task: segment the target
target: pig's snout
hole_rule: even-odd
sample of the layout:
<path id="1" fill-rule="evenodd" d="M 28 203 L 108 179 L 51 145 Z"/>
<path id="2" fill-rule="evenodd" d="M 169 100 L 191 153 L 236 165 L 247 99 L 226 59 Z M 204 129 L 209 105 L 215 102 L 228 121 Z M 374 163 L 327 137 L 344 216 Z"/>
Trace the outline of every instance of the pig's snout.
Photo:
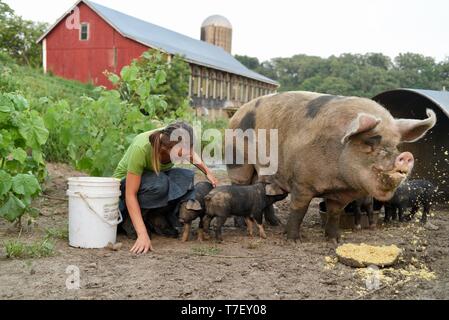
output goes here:
<path id="1" fill-rule="evenodd" d="M 395 163 L 395 171 L 399 172 L 403 174 L 407 174 L 411 172 L 413 168 L 414 164 L 414 157 L 412 153 L 408 152 L 403 152 L 405 153 L 402 153 L 396 158 Z"/>

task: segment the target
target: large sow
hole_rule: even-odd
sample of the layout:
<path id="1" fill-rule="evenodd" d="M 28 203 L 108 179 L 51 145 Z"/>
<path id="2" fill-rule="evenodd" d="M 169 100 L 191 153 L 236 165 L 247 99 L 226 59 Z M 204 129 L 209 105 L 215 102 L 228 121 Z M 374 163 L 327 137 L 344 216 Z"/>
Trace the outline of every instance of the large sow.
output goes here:
<path id="1" fill-rule="evenodd" d="M 267 129 L 266 141 L 270 144 L 269 129 L 278 129 L 278 169 L 276 173 L 264 176 L 259 174 L 264 167 L 256 160 L 256 164 L 248 163 L 248 151 L 260 136 L 247 139 L 244 145 L 228 142 L 227 149 L 234 148 L 233 153 L 243 155 L 245 160 L 242 164 L 228 164 L 228 173 L 233 184 L 246 185 L 251 184 L 258 180 L 268 183 L 275 183 L 281 188 L 291 193 L 291 211 L 286 229 L 288 239 L 298 239 L 300 235 L 300 227 L 311 200 L 315 197 L 325 198 L 328 212 L 328 219 L 325 229 L 326 237 L 334 242 L 339 240 L 339 219 L 344 207 L 354 200 L 370 195 L 382 201 L 387 201 L 393 196 L 396 189 L 410 173 L 414 164 L 414 157 L 410 152 L 398 152 L 398 145 L 404 142 L 414 142 L 423 137 L 436 123 L 436 115 L 431 109 L 426 110 L 428 118 L 423 120 L 409 119 L 394 119 L 386 109 L 374 101 L 365 98 L 336 96 L 307 92 L 288 92 L 262 97 L 241 107 L 230 121 L 230 128 L 246 130 L 251 129 Z"/>

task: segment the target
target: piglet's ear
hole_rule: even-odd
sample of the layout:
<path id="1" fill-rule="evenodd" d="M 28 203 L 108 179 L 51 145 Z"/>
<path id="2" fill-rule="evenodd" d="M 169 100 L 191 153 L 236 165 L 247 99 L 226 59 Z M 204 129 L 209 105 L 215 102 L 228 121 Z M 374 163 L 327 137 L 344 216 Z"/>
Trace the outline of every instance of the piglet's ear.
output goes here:
<path id="1" fill-rule="evenodd" d="M 277 184 L 267 184 L 265 187 L 265 189 L 266 195 L 271 196 L 275 196 L 285 194 L 286 192 L 280 188 Z"/>
<path id="2" fill-rule="evenodd" d="M 427 109 L 426 111 L 428 118 L 423 120 L 409 119 L 395 119 L 396 125 L 401 135 L 401 142 L 413 142 L 417 141 L 423 137 L 431 128 L 433 128 L 437 120 L 435 112 L 431 109 Z"/>
<path id="3" fill-rule="evenodd" d="M 202 207 L 200 203 L 196 200 L 188 200 L 186 204 L 186 209 L 191 210 L 197 211 L 202 210 Z"/>
<path id="4" fill-rule="evenodd" d="M 382 120 L 371 115 L 364 113 L 359 113 L 356 119 L 353 120 L 349 125 L 344 136 L 341 140 L 342 144 L 346 144 L 350 139 L 352 137 L 358 134 L 362 133 L 367 132 L 376 128 L 380 124 Z"/>

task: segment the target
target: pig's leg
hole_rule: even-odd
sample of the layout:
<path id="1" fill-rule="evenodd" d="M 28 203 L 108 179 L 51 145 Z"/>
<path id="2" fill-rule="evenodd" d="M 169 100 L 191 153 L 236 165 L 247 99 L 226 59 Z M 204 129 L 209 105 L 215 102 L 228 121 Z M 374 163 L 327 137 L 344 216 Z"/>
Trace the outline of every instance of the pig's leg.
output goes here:
<path id="1" fill-rule="evenodd" d="M 376 227 L 376 223 L 374 221 L 374 210 L 372 202 L 371 204 L 367 205 L 366 208 L 367 213 L 369 222 L 369 225 L 370 229 L 375 229 Z"/>
<path id="2" fill-rule="evenodd" d="M 218 242 L 222 242 L 223 241 L 222 232 L 223 225 L 224 225 L 227 219 L 227 217 L 225 217 L 219 216 L 221 217 L 217 217 L 216 224 L 216 239 Z"/>
<path id="3" fill-rule="evenodd" d="M 398 208 L 395 206 L 392 207 L 391 216 L 391 220 L 394 221 L 392 220 L 397 220 L 398 218 Z"/>
<path id="4" fill-rule="evenodd" d="M 264 209 L 263 214 L 265 218 L 266 221 L 272 226 L 278 226 L 280 225 L 280 221 L 279 218 L 276 217 L 274 207 L 275 206 L 271 205 L 270 206 Z"/>
<path id="5" fill-rule="evenodd" d="M 230 165 L 228 163 L 227 168 L 228 176 L 231 181 L 232 185 L 251 185 L 254 179 L 255 174 L 255 170 L 254 165 L 250 164 Z M 240 228 L 245 228 L 245 221 L 243 217 L 238 216 L 234 218 L 234 223 L 235 227 Z"/>
<path id="6" fill-rule="evenodd" d="M 287 238 L 291 240 L 296 240 L 300 238 L 300 227 L 304 218 L 304 217 L 307 212 L 308 208 L 313 196 L 308 196 L 296 194 L 292 194 L 290 213 L 286 228 Z"/>
<path id="7" fill-rule="evenodd" d="M 260 238 L 265 239 L 267 239 L 267 236 L 264 229 L 263 224 L 258 224 L 259 234 Z"/>
<path id="8" fill-rule="evenodd" d="M 197 231 L 198 241 L 203 242 L 205 240 L 204 231 L 204 217 L 201 217 L 200 219 L 199 226 Z"/>
<path id="9" fill-rule="evenodd" d="M 419 205 L 418 207 L 415 203 L 411 208 L 410 213 L 406 218 L 407 221 L 411 221 L 412 219 L 418 211 L 419 209 Z"/>
<path id="10" fill-rule="evenodd" d="M 389 206 L 385 206 L 384 209 L 384 223 L 388 223 L 390 220 L 392 214 L 391 211 L 392 210 Z"/>
<path id="11" fill-rule="evenodd" d="M 182 242 L 187 242 L 189 239 L 191 227 L 191 223 L 186 223 L 184 226 L 184 228 L 182 238 Z"/>
<path id="12" fill-rule="evenodd" d="M 203 219 L 203 226 L 204 234 L 207 239 L 209 238 L 209 234 L 211 219 L 212 221 L 213 217 L 206 215 Z"/>
<path id="13" fill-rule="evenodd" d="M 398 211 L 398 218 L 400 222 L 404 222 L 404 210 L 403 206 L 399 206 Z"/>
<path id="14" fill-rule="evenodd" d="M 429 201 L 428 201 L 424 203 L 423 214 L 422 213 L 421 223 L 426 224 L 427 222 L 427 218 L 430 212 L 430 205 Z"/>
<path id="15" fill-rule="evenodd" d="M 247 226 L 248 235 L 251 237 L 253 237 L 253 220 L 249 217 L 245 217 L 245 221 Z"/>
<path id="16" fill-rule="evenodd" d="M 328 240 L 336 244 L 340 241 L 340 216 L 345 206 L 336 201 L 326 199 L 326 205 L 328 212 L 328 217 L 327 222 L 325 228 L 325 235 Z"/>
<path id="17" fill-rule="evenodd" d="M 267 238 L 263 225 L 263 220 L 262 213 L 257 213 L 255 216 L 254 221 L 255 219 L 258 229 L 260 238 L 265 239 Z"/>
<path id="18" fill-rule="evenodd" d="M 361 208 L 357 202 L 354 207 L 354 212 L 355 228 L 356 230 L 360 230 L 362 229 L 361 224 L 361 214 L 362 216 Z"/>

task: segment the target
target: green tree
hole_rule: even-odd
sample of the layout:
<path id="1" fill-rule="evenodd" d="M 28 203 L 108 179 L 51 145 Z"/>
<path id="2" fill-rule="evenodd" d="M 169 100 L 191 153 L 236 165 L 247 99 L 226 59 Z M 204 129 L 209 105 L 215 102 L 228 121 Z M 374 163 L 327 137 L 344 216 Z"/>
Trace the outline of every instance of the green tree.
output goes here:
<path id="1" fill-rule="evenodd" d="M 394 74 L 400 82 L 401 87 L 411 88 L 440 89 L 438 83 L 437 67 L 434 58 L 424 56 L 424 55 L 412 53 L 406 53 L 404 54 L 400 54 L 395 59 L 395 67 Z"/>
<path id="2" fill-rule="evenodd" d="M 0 0 L 0 52 L 5 52 L 17 61 L 18 63 L 36 67 L 41 65 L 42 58 L 41 47 L 36 42 L 46 29 L 48 25 L 44 23 L 40 23 L 22 19 L 22 17 L 16 15 L 12 9 L 7 4 Z"/>
<path id="3" fill-rule="evenodd" d="M 238 57 L 242 62 L 253 70 L 278 81 L 281 85 L 280 91 L 303 90 L 337 94 L 370 97 L 384 91 L 404 87 L 440 90 L 444 87 L 449 88 L 449 58 L 437 64 L 433 58 L 411 53 L 401 54 L 393 60 L 387 56 L 381 53 L 353 54 L 346 53 L 338 56 L 331 56 L 327 58 L 323 58 L 301 54 L 286 58 L 276 58 L 260 63 L 256 66 L 257 58 L 245 57 Z"/>
<path id="4" fill-rule="evenodd" d="M 244 55 L 235 55 L 235 58 L 245 66 L 251 70 L 259 70 L 260 66 L 260 64 L 259 59 L 255 57 L 251 57 Z"/>
<path id="5" fill-rule="evenodd" d="M 443 90 L 449 90 L 449 57 L 443 61 L 439 63 L 437 67 L 438 73 L 438 77 L 440 80 L 440 89 Z"/>

